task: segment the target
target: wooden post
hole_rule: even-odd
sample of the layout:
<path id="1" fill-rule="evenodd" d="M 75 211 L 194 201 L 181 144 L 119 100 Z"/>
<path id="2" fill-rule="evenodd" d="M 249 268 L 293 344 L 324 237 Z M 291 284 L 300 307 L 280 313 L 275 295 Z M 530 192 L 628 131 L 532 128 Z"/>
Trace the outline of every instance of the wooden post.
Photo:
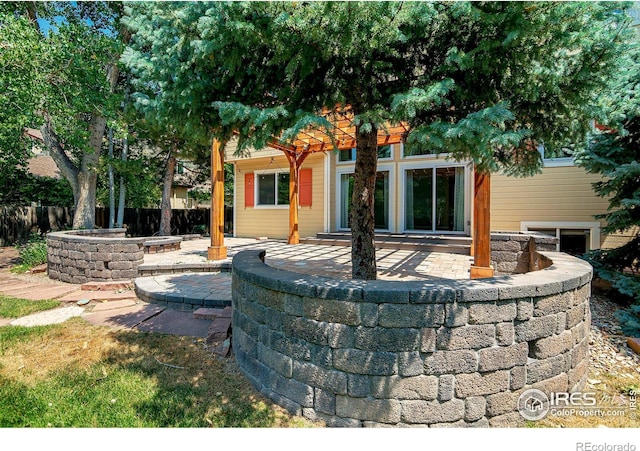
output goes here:
<path id="1" fill-rule="evenodd" d="M 284 152 L 289 162 L 290 170 L 289 193 L 289 225 L 288 244 L 299 244 L 299 217 L 298 213 L 299 197 L 299 170 L 303 162 L 309 154 L 308 153 L 296 154 L 292 152 Z"/>
<path id="2" fill-rule="evenodd" d="M 227 258 L 227 249 L 224 245 L 224 168 L 223 147 L 218 139 L 213 139 L 211 154 L 211 176 L 212 190 L 210 220 L 210 227 L 211 245 L 208 249 L 208 260 L 222 260 Z"/>
<path id="3" fill-rule="evenodd" d="M 470 269 L 470 279 L 486 278 L 494 277 L 494 269 L 491 265 L 490 218 L 490 173 L 479 173 L 477 169 L 474 172 L 474 218 L 473 251 L 474 263 Z"/>

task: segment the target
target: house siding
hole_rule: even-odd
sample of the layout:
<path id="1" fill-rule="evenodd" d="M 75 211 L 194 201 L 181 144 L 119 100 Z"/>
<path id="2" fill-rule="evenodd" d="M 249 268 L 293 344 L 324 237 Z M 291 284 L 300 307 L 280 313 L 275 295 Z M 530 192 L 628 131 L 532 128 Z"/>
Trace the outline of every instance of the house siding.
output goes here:
<path id="1" fill-rule="evenodd" d="M 245 197 L 244 174 L 258 171 L 278 169 L 288 172 L 289 164 L 282 151 L 269 152 L 272 156 L 262 157 L 262 151 L 253 153 L 251 159 L 245 159 L 227 158 L 235 163 L 235 237 L 266 237 L 274 239 L 286 239 L 289 231 L 289 205 L 274 207 L 245 207 Z M 311 206 L 299 207 L 299 229 L 300 237 L 313 236 L 324 229 L 324 216 L 325 204 L 323 191 L 324 183 L 324 154 L 320 153 L 308 156 L 301 167 L 312 170 L 312 201 Z"/>
<path id="2" fill-rule="evenodd" d="M 608 206 L 608 199 L 596 196 L 591 185 L 601 179 L 600 175 L 587 173 L 583 168 L 576 166 L 562 166 L 560 167 L 545 167 L 540 174 L 531 177 L 519 178 L 495 174 L 491 178 L 491 231 L 514 231 L 521 230 L 521 221 L 540 221 L 561 223 L 574 222 L 599 222 L 602 228 L 607 221 L 595 219 L 595 215 L 606 213 Z M 601 235 L 600 244 L 602 248 L 613 247 L 626 241 L 630 233 L 611 235 Z"/>

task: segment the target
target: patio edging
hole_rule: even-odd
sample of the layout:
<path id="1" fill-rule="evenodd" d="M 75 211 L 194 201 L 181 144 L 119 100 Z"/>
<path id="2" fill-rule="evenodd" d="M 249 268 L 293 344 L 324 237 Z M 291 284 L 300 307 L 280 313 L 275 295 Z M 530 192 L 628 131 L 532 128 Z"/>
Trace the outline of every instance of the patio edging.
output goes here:
<path id="1" fill-rule="evenodd" d="M 499 427 L 518 424 L 523 420 L 517 410 L 517 399 L 527 388 L 537 388 L 547 393 L 572 391 L 584 386 L 588 367 L 589 300 L 592 269 L 586 262 L 561 253 L 535 251 L 536 260 L 546 262 L 547 268 L 538 271 L 483 280 L 385 281 L 353 281 L 301 274 L 270 267 L 264 263 L 265 251 L 242 251 L 233 258 L 233 347 L 239 367 L 259 391 L 293 413 L 325 422 L 330 426 L 351 427 L 394 425 Z"/>

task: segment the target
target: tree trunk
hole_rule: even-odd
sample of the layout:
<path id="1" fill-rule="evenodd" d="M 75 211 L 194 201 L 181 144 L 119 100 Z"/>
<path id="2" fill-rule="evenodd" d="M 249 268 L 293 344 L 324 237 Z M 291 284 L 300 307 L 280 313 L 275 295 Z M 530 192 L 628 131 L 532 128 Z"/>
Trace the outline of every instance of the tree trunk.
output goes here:
<path id="1" fill-rule="evenodd" d="M 170 203 L 171 189 L 174 177 L 176 163 L 176 159 L 172 151 L 169 155 L 164 175 L 163 184 L 163 188 L 161 206 L 161 218 L 159 235 L 164 236 L 171 235 L 171 205 Z"/>
<path id="2" fill-rule="evenodd" d="M 97 171 L 103 138 L 106 128 L 106 118 L 100 115 L 96 115 L 92 117 L 89 128 L 90 132 L 90 137 L 89 141 L 90 149 L 83 153 L 80 170 L 78 172 L 78 179 L 79 195 L 76 203 L 73 224 L 73 229 L 93 229 L 95 225 L 96 190 L 97 180 Z"/>
<path id="3" fill-rule="evenodd" d="M 123 176 L 120 176 L 120 180 L 119 197 L 117 217 L 116 223 L 118 224 L 118 227 L 124 227 L 123 223 L 124 217 L 126 186 L 125 181 Z M 128 138 L 125 136 L 123 140 L 123 149 L 121 159 L 124 162 L 126 162 L 128 157 Z"/>
<path id="4" fill-rule="evenodd" d="M 109 127 L 108 136 L 108 148 L 109 158 L 108 171 L 109 193 L 109 219 L 108 228 L 110 229 L 114 227 L 115 221 L 115 198 L 114 175 L 113 167 L 111 161 L 113 158 L 113 150 L 114 146 L 113 137 L 113 129 Z"/>
<path id="5" fill-rule="evenodd" d="M 375 280 L 377 276 L 375 249 L 375 234 L 374 199 L 377 163 L 377 128 L 372 125 L 371 131 L 363 132 L 360 126 L 356 128 L 356 145 L 357 145 L 353 192 L 350 216 L 352 239 L 352 279 Z"/>

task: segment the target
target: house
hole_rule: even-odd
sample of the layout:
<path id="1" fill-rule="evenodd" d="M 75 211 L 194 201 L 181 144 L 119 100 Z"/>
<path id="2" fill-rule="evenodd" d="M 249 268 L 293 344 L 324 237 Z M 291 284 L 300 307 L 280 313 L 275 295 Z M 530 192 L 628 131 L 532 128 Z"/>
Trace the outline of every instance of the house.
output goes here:
<path id="1" fill-rule="evenodd" d="M 409 152 L 401 142 L 379 146 L 375 201 L 376 232 L 430 236 L 468 237 L 472 235 L 474 175 L 473 164 L 448 160 L 445 154 L 418 154 Z M 490 226 L 491 231 L 539 231 L 559 237 L 559 250 L 579 254 L 589 250 L 616 246 L 627 237 L 620 235 L 604 235 L 601 230 L 605 223 L 593 217 L 607 211 L 608 201 L 595 195 L 591 185 L 601 178 L 575 165 L 571 157 L 547 158 L 543 157 L 544 166 L 541 173 L 532 177 L 517 178 L 496 174 L 491 175 Z M 269 148 L 251 152 L 248 156 L 235 156 L 236 143 L 230 140 L 225 149 L 225 161 L 233 164 L 235 174 L 233 235 L 237 237 L 253 237 L 264 236 L 276 239 L 287 239 L 289 230 L 289 194 L 290 167 L 288 159 L 281 150 Z M 299 237 L 313 237 L 320 233 L 349 231 L 349 213 L 356 149 L 310 153 L 299 170 Z"/>

